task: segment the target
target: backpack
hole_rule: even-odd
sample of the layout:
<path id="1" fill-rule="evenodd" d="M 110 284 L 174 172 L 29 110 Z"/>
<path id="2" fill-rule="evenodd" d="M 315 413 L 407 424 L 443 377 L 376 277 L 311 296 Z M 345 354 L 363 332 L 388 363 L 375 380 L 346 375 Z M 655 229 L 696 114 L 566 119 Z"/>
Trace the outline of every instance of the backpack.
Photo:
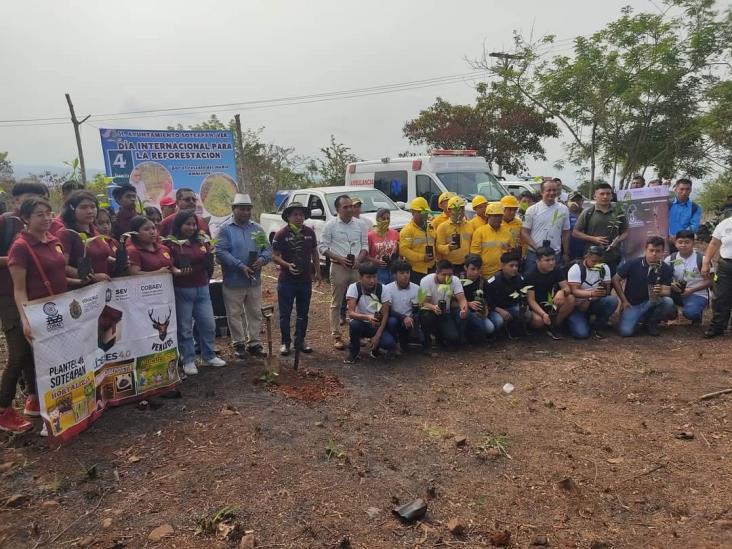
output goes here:
<path id="1" fill-rule="evenodd" d="M 568 275 L 569 271 L 574 265 L 578 265 L 580 270 L 580 287 L 586 283 L 587 275 L 587 268 L 584 264 L 584 261 L 581 259 L 571 262 L 567 270 L 566 274 Z M 600 278 L 600 281 L 603 281 L 605 273 L 604 272 Z"/>
<path id="2" fill-rule="evenodd" d="M 701 274 L 703 255 L 695 251 L 696 257 L 696 261 L 698 270 Z M 674 267 L 673 264 L 675 260 L 676 260 L 678 256 L 678 252 L 673 252 L 669 257 L 670 263 L 672 268 Z"/>
<path id="3" fill-rule="evenodd" d="M 360 282 L 356 282 L 356 288 L 357 292 L 356 303 L 358 303 L 363 294 L 363 288 Z M 376 289 L 375 287 L 374 293 L 381 302 L 383 288 L 382 284 L 377 282 Z"/>
<path id="4" fill-rule="evenodd" d="M 0 256 L 4 257 L 7 256 L 15 236 L 16 236 L 13 231 L 15 226 L 14 217 L 11 212 L 3 213 L 0 217 L 3 221 L 2 234 L 2 240 L 0 243 Z"/>

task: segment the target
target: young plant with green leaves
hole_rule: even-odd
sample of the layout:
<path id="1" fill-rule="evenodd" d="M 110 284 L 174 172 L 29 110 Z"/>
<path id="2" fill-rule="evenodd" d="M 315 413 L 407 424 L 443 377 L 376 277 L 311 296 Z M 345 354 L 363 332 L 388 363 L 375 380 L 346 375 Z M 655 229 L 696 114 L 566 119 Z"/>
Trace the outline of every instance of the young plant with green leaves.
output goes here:
<path id="1" fill-rule="evenodd" d="M 556 292 L 555 290 L 551 290 L 547 293 L 547 297 L 546 301 L 541 302 L 541 306 L 551 315 L 557 312 L 558 307 L 555 301 Z"/>
<path id="2" fill-rule="evenodd" d="M 278 378 L 279 374 L 278 371 L 265 369 L 258 379 L 266 386 L 273 385 L 278 385 Z"/>
<path id="3" fill-rule="evenodd" d="M 262 231 L 258 231 L 253 233 L 252 237 L 255 247 L 259 250 L 264 250 L 269 246 L 269 242 L 266 234 Z"/>
<path id="4" fill-rule="evenodd" d="M 444 282 L 438 285 L 438 292 L 444 296 L 444 300 L 448 302 L 452 299 L 453 295 L 452 282 L 452 276 L 446 276 Z"/>

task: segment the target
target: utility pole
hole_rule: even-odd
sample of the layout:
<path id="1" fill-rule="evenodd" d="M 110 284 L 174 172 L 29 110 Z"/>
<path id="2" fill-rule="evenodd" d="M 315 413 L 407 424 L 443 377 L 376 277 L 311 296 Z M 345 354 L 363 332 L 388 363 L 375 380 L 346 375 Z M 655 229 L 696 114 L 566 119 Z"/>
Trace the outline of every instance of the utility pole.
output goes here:
<path id="1" fill-rule="evenodd" d="M 69 108 L 74 129 L 78 153 L 80 167 L 81 183 L 86 187 L 87 179 L 86 181 L 85 165 L 80 133 L 80 127 L 85 121 L 89 119 L 91 115 L 88 115 L 80 121 L 77 119 L 71 99 L 70 94 L 66 93 L 65 95 Z"/>
<path id="2" fill-rule="evenodd" d="M 502 60 L 503 68 L 503 73 L 504 85 L 508 84 L 507 72 L 510 67 L 510 62 L 513 60 L 523 59 L 523 56 L 509 53 L 505 52 L 489 52 L 489 57 L 497 58 Z M 497 172 L 497 176 L 500 177 L 502 176 L 502 167 L 499 163 Z"/>
<path id="3" fill-rule="evenodd" d="M 245 176 L 245 169 L 244 165 L 245 161 L 241 126 L 240 115 L 236 113 L 235 117 L 235 121 L 236 143 L 238 155 L 240 161 L 237 163 L 238 185 L 239 192 L 244 193 L 246 192 Z"/>

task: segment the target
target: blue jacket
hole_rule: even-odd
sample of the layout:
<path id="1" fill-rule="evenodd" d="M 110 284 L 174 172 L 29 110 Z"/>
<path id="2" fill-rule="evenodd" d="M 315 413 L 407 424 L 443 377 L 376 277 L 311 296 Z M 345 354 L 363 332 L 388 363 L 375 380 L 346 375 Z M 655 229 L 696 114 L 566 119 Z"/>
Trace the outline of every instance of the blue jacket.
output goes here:
<path id="1" fill-rule="evenodd" d="M 232 218 L 221 225 L 218 234 L 218 241 L 215 247 L 216 256 L 222 268 L 224 286 L 244 288 L 261 286 L 261 272 L 256 272 L 253 278 L 246 277 L 240 268 L 249 263 L 249 252 L 255 252 L 264 265 L 271 260 L 272 254 L 271 248 L 268 244 L 265 248 L 256 248 L 253 239 L 254 232 L 264 232 L 260 225 L 251 221 L 245 225 L 237 225 Z"/>
<path id="2" fill-rule="evenodd" d="M 688 199 L 685 203 L 680 203 L 675 197 L 669 206 L 668 217 L 669 236 L 674 236 L 678 231 L 689 229 L 696 233 L 698 232 L 702 216 L 702 207 Z"/>

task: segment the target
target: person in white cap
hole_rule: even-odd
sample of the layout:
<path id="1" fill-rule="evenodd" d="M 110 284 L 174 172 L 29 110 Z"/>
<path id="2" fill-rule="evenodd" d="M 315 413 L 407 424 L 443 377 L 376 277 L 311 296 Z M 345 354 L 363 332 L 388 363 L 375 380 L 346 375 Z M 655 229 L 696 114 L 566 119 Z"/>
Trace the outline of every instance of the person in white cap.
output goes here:
<path id="1" fill-rule="evenodd" d="M 237 193 L 232 202 L 232 217 L 220 226 L 216 248 L 216 255 L 222 267 L 223 279 L 223 295 L 231 341 L 237 358 L 244 359 L 247 353 L 260 359 L 266 356 L 259 338 L 262 320 L 261 307 L 261 268 L 271 260 L 272 251 L 262 227 L 251 220 L 252 202 L 248 194 Z"/>

